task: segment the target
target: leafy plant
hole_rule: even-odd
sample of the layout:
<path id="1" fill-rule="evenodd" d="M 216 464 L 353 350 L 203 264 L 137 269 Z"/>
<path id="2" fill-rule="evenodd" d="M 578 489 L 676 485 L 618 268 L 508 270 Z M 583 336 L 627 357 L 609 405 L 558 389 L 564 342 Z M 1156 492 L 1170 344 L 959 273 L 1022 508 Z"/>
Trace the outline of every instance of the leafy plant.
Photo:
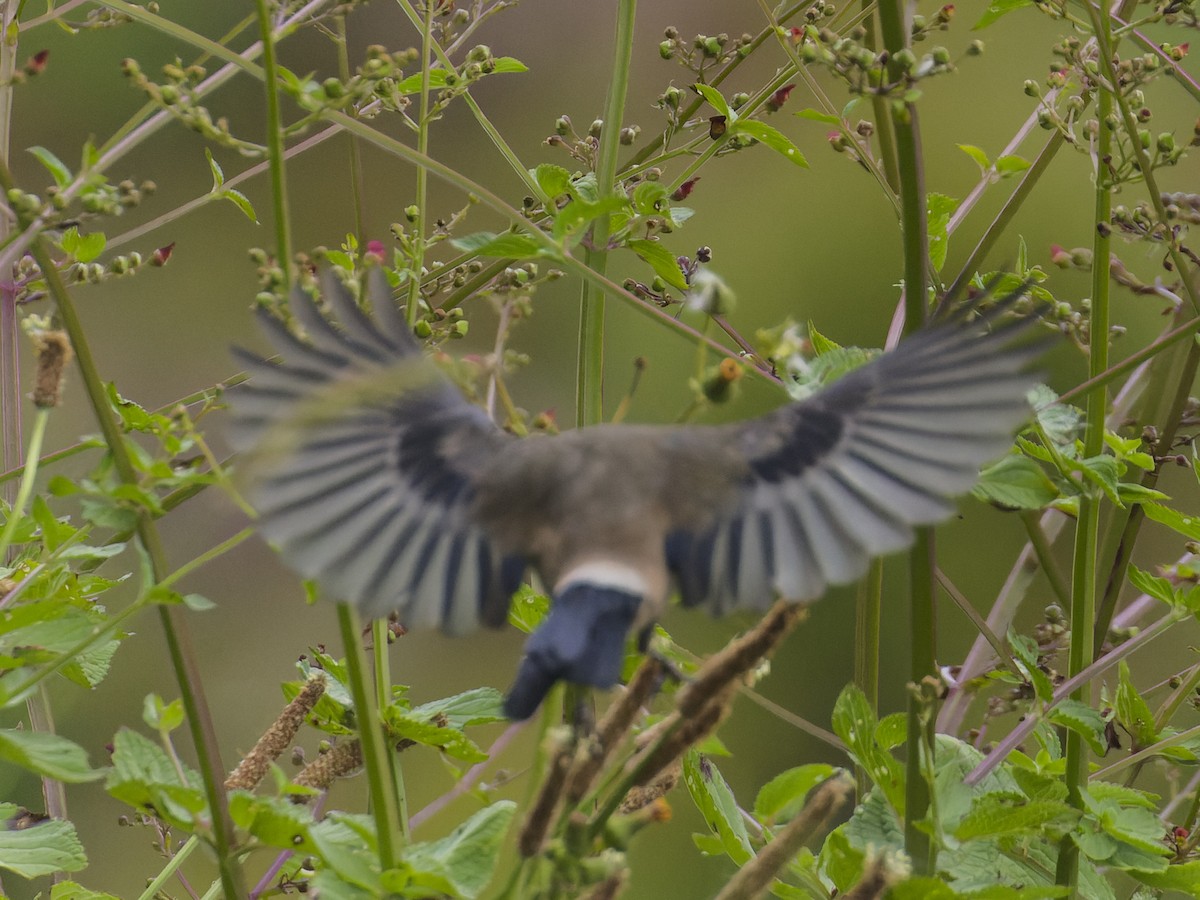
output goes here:
<path id="1" fill-rule="evenodd" d="M 993 0 L 972 24 L 950 5 L 909 17 L 902 2 L 843 7 L 819 0 L 742 10 L 750 34 L 694 34 L 670 26 L 647 54 L 635 37 L 634 3 L 618 1 L 606 105 L 585 128 L 556 116 L 539 155 L 524 160 L 494 121 L 493 86 L 546 75 L 474 39 L 494 16 L 536 17 L 506 0 L 397 2 L 405 27 L 358 52 L 347 30 L 384 4 L 256 1 L 254 13 L 215 39 L 150 3 L 0 4 L 0 107 L 26 117 L 25 92 L 54 76 L 58 53 L 24 51 L 53 25 L 79 43 L 112 26 L 170 37 L 178 56 L 161 63 L 110 59 L 145 105 L 101 143 L 76 124 L 77 152 L 15 154 L 12 122 L 0 115 L 6 216 L 0 218 L 0 401 L 4 457 L 0 584 L 0 699 L 12 725 L 0 730 L 0 760 L 42 784 L 41 807 L 0 802 L 0 869 L 56 898 L 112 897 L 63 878 L 96 859 L 73 825 L 68 786 L 100 780 L 130 825 L 149 830 L 162 863 L 141 896 L 181 891 L 238 897 L 309 891 L 328 897 L 611 897 L 639 882 L 628 851 L 689 802 L 704 821 L 695 852 L 730 861 L 717 897 L 1007 898 L 1200 896 L 1199 661 L 1151 658 L 1168 632 L 1185 642 L 1199 613 L 1194 382 L 1200 355 L 1196 252 L 1189 243 L 1200 205 L 1186 177 L 1200 87 L 1186 64 L 1195 4 Z M 695 369 L 679 382 L 684 419 L 729 402 L 744 377 L 803 396 L 878 352 L 835 342 L 841 323 L 795 324 L 808 309 L 748 336 L 720 252 L 683 235 L 715 217 L 700 179 L 744 163 L 803 193 L 817 176 L 814 123 L 852 178 L 864 174 L 897 219 L 903 265 L 871 257 L 879 285 L 899 283 L 905 330 L 916 329 L 934 307 L 988 287 L 1024 295 L 1005 315 L 1037 317 L 1086 363 L 1088 376 L 1060 394 L 1044 386 L 1031 395 L 1032 419 L 1006 456 L 984 470 L 974 498 L 1005 512 L 1028 539 L 995 606 L 984 617 L 936 564 L 934 535 L 923 533 L 909 560 L 907 710 L 880 709 L 882 567 L 859 590 L 855 673 L 832 709 L 828 756 L 761 778 L 756 793 L 724 773 L 729 710 L 771 672 L 765 661 L 805 613 L 783 602 L 719 652 L 698 660 L 659 627 L 650 659 L 630 649 L 624 689 L 588 725 L 588 698 L 560 690 L 545 707 L 533 759 L 509 749 L 521 726 L 486 740 L 502 720 L 499 692 L 483 686 L 419 704 L 390 675 L 387 648 L 404 634 L 400 622 L 363 623 L 339 606 L 341 653 L 310 647 L 273 723 L 231 772 L 225 768 L 190 632 L 193 615 L 245 599 L 188 593 L 182 582 L 252 536 L 251 524 L 172 566 L 159 528 L 206 514 L 193 499 L 214 492 L 252 518 L 209 431 L 238 376 L 150 410 L 108 380 L 75 305 L 99 284 L 158 277 L 177 245 L 150 246 L 141 236 L 213 203 L 242 221 L 271 223 L 270 247 L 247 248 L 258 272 L 257 301 L 288 315 L 286 296 L 326 266 L 356 292 L 364 268 L 382 265 L 414 331 L 458 385 L 516 434 L 557 430 L 554 412 L 524 409 L 515 372 L 532 362 L 510 339 L 566 279 L 580 287 L 574 418 L 582 425 L 626 416 L 635 394 L 604 404 L 606 302 L 618 301 L 654 335 L 681 335 L 696 346 Z M 1028 118 L 1004 149 L 956 134 L 953 154 L 978 168 L 978 185 L 962 200 L 927 187 L 921 114 L 944 106 L 941 84 L 970 79 L 984 44 L 970 35 L 1046 18 L 1060 33 L 1022 89 Z M 178 700 L 147 692 L 142 721 L 117 730 L 102 763 L 58 731 L 75 708 L 58 700 L 103 684 L 152 609 L 164 629 Z M 345 138 L 355 220 L 334 225 L 338 245 L 297 250 L 286 164 L 332 137 Z M 162 128 L 183 125 L 205 153 L 187 162 L 212 187 L 135 228 L 125 222 L 161 196 L 154 181 L 113 177 Z M 1082 224 L 1088 246 L 1030 248 L 1012 225 L 1054 162 L 1087 173 L 1092 193 L 1061 212 L 1063 242 Z M 417 173 L 396 221 L 370 222 L 363 187 L 364 145 Z M 457 115 L 478 127 L 505 166 L 482 184 L 450 165 L 430 138 Z M 933 609 L 938 585 L 972 619 L 978 638 L 959 666 L 938 657 Z M 64 375 L 81 386 L 100 433 L 45 451 Z M 430 808 L 410 813 L 403 776 L 414 753 L 442 759 L 452 785 Z M 648 119 L 627 102 L 636 55 L 675 66 Z M 23 449 L 17 351 L 22 325 L 39 360 Z M 546 615 L 547 598 L 527 586 L 513 600 L 511 623 L 528 632 Z M 267 100 L 260 126 L 218 90 L 238 76 Z M 337 70 L 312 69 L 293 42 L 298 31 L 330 42 Z M 742 196 L 719 212 L 752 234 L 768 230 Z M 453 828 L 435 838 L 417 829 L 461 796 Z M 502 759 L 527 789 L 518 803 L 492 769 Z M 332 788 L 366 770 L 367 805 Z M 1180 95 L 1191 111 L 1164 124 L 1156 107 Z M 455 190 L 451 212 L 431 200 L 430 176 Z M 460 355 L 454 342 L 483 333 L 490 353 Z M 1089 297 L 1068 301 L 1075 272 L 1090 279 Z M 963 254 L 958 233 L 968 219 L 981 237 Z M 1143 310 L 1169 317 L 1149 339 Z M 312 760 L 293 749 L 306 736 L 321 743 Z M 266 202 L 245 184 L 266 172 Z M 179 304 L 202 302 L 189 284 Z M 1137 306 L 1114 304 L 1113 286 Z"/>

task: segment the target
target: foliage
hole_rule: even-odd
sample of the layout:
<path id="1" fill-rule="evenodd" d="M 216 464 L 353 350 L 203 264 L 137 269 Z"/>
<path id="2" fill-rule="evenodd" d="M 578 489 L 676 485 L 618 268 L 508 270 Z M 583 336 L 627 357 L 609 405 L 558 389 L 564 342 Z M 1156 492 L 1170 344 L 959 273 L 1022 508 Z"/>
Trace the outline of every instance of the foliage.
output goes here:
<path id="1" fill-rule="evenodd" d="M 115 60 L 144 107 L 103 143 L 81 136 L 77 155 L 27 147 L 45 185 L 21 185 L 0 165 L 9 215 L 3 219 L 0 408 L 6 454 L 0 576 L 0 704 L 26 720 L 0 732 L 0 759 L 43 783 L 45 811 L 0 802 L 0 867 L 24 880 L 85 871 L 89 855 L 67 813 L 68 786 L 98 780 L 134 824 L 152 830 L 163 862 L 143 896 L 165 893 L 197 846 L 212 848 L 214 887 L 231 897 L 309 891 L 328 897 L 614 896 L 633 879 L 626 851 L 644 828 L 665 828 L 679 781 L 706 824 L 694 847 L 738 870 L 718 896 L 749 896 L 757 883 L 779 897 L 1025 898 L 1200 895 L 1200 726 L 1193 725 L 1200 662 L 1172 663 L 1171 679 L 1151 685 L 1140 649 L 1169 631 L 1186 633 L 1200 614 L 1200 519 L 1158 485 L 1167 466 L 1200 479 L 1191 388 L 1200 358 L 1196 252 L 1188 244 L 1200 197 L 1166 182 L 1198 139 L 1190 121 L 1158 125 L 1153 105 L 1171 90 L 1200 99 L 1179 34 L 1197 26 L 1193 2 L 1121 3 L 1116 11 L 1062 0 L 993 0 L 974 23 L 959 22 L 951 4 L 904 21 L 901 3 L 844 8 L 818 0 L 742 12 L 755 35 L 663 33 L 656 56 L 680 68 L 658 99 L 655 125 L 625 124 L 625 92 L 634 56 L 632 2 L 620 2 L 608 109 L 585 128 L 560 115 L 544 143 L 561 163 L 522 161 L 477 100 L 491 84 L 542 76 L 472 38 L 509 1 L 398 3 L 412 30 L 355 58 L 345 30 L 366 2 L 256 2 L 259 43 L 237 52 L 255 16 L 217 41 L 163 14 L 156 4 L 107 0 L 80 14 L 72 3 L 3 6 L 0 101 L 6 110 L 52 63 L 45 52 L 18 55 L 51 24 L 85 41 L 102 27 L 147 28 L 176 40 L 182 56 L 161 66 Z M 214 201 L 252 222 L 273 222 L 274 246 L 249 250 L 258 268 L 257 301 L 286 313 L 286 295 L 325 265 L 356 292 L 364 268 L 383 265 L 416 334 L 461 388 L 516 434 L 557 429 L 553 413 L 524 410 L 507 385 L 529 358 L 506 347 L 545 284 L 570 276 L 583 285 L 578 418 L 587 420 L 604 360 L 602 295 L 626 304 L 655 329 L 687 335 L 699 349 L 683 418 L 729 400 L 744 371 L 803 397 L 877 354 L 788 320 L 745 338 L 709 246 L 681 249 L 679 234 L 703 219 L 701 175 L 736 154 L 800 184 L 811 177 L 813 123 L 827 128 L 826 143 L 898 211 L 904 262 L 908 314 L 967 293 L 1022 294 L 998 319 L 1035 316 L 1088 361 L 1089 378 L 1060 396 L 1044 385 L 1030 395 L 1034 416 L 1006 456 L 984 469 L 974 497 L 1019 519 L 1030 540 L 987 622 L 944 580 L 980 628 L 978 643 L 961 667 L 917 666 L 908 714 L 879 715 L 875 678 L 842 689 L 827 742 L 857 773 L 857 802 L 838 813 L 846 775 L 828 761 L 798 765 L 765 780 L 753 798 L 721 773 L 719 723 L 800 613 L 783 605 L 713 658 L 699 662 L 659 627 L 652 659 L 630 648 L 626 689 L 590 729 L 556 725 L 548 709 L 534 764 L 520 805 L 480 780 L 514 731 L 485 748 L 478 728 L 503 721 L 499 693 L 482 687 L 418 705 L 390 677 L 382 649 L 403 632 L 398 622 L 371 626 L 372 670 L 354 639 L 337 655 L 317 646 L 301 659 L 279 718 L 227 779 L 188 637 L 189 618 L 215 604 L 176 585 L 250 536 L 249 526 L 173 570 L 165 560 L 158 524 L 213 487 L 244 508 L 228 469 L 205 438 L 228 381 L 150 411 L 103 379 L 73 303 L 89 287 L 168 265 L 174 244 L 115 253 L 130 238 L 120 218 L 156 194 L 153 181 L 113 180 L 114 166 L 165 124 L 185 125 L 204 149 L 206 195 L 162 214 L 159 225 Z M 1041 15 L 1062 24 L 1047 74 L 1024 82 L 1037 154 L 955 144 L 979 170 L 979 189 L 963 200 L 925 189 L 918 111 L 937 102 L 936 80 L 968 77 L 983 42 L 960 35 L 961 55 L 931 43 L 942 33 Z M 352 137 L 351 169 L 365 144 L 418 169 L 414 196 L 380 242 L 348 222 L 339 247 L 292 247 L 284 159 L 338 133 Z M 147 695 L 142 723 L 119 729 L 102 764 L 53 728 L 50 685 L 85 691 L 103 683 L 151 609 L 166 628 L 179 699 Z M 1094 196 L 1079 200 L 1091 246 L 1033 251 L 1007 227 L 1056 156 L 1090 175 Z M 446 798 L 470 795 L 448 835 L 418 840 L 401 791 L 409 753 L 436 754 L 456 781 Z M 450 112 L 473 118 L 508 164 L 499 189 L 473 181 L 429 152 L 429 136 Z M 69 352 L 100 431 L 45 453 L 41 446 Z M 13 307 L 26 309 L 43 382 L 23 464 L 10 454 L 20 432 Z M 1113 286 L 1171 321 L 1111 367 Z M 274 50 L 299 30 L 330 39 L 340 59 L 336 75 L 282 66 Z M 268 98 L 265 133 L 226 116 L 218 89 L 236 75 L 259 84 Z M 1073 303 L 1052 292 L 1049 266 L 1092 273 L 1091 296 Z M 302 731 L 320 737 L 322 752 L 289 778 L 277 761 Z M 511 623 L 530 632 L 546 613 L 547 599 L 527 586 L 513 600 Z M 453 359 L 451 343 L 490 325 L 499 318 L 491 356 Z M 369 814 L 327 790 L 366 766 Z M 1147 525 L 1178 558 L 1130 562 Z M 430 174 L 458 190 L 460 208 L 440 215 L 428 199 Z M 263 169 L 272 173 L 269 215 L 238 186 Z M 955 232 L 969 215 L 981 220 L 981 243 L 962 258 Z M 879 624 L 862 604 L 859 655 L 877 653 Z M 112 896 L 60 879 L 45 891 L 59 900 Z M 1014 611 L 1043 591 L 1050 601 L 1032 629 Z M 913 616 L 932 605 L 932 574 L 924 597 L 914 555 Z M 933 632 L 917 630 L 914 657 L 932 663 Z M 744 62 L 767 58 L 776 73 L 754 84 Z M 990 221 L 976 204 L 984 192 L 1006 198 Z M 1016 252 L 1013 265 L 987 272 L 987 254 Z M 1067 534 L 1075 535 L 1069 574 L 1058 560 Z M 220 153 L 250 166 L 229 178 Z M 472 231 L 481 206 L 499 224 Z M 5 159 L 13 139 L 6 115 L 0 126 Z M 245 871 L 266 873 L 251 889 Z"/>

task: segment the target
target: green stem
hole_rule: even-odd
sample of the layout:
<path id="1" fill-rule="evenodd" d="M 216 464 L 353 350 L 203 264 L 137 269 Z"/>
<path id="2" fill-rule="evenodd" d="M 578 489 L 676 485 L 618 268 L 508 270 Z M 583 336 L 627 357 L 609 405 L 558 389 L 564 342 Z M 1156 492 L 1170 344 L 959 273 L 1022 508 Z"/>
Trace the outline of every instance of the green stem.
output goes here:
<path id="1" fill-rule="evenodd" d="M 613 63 L 605 114 L 601 131 L 596 176 L 601 200 L 614 195 L 619 188 L 616 182 L 621 130 L 629 81 L 635 19 L 636 0 L 619 0 Z M 582 287 L 578 346 L 576 416 L 578 425 L 597 424 L 603 418 L 604 292 L 595 282 L 587 281 Z M 585 255 L 584 265 L 603 277 L 607 268 L 610 217 L 606 214 L 596 221 L 591 232 L 591 244 Z"/>
<path id="2" fill-rule="evenodd" d="M 255 0 L 263 49 L 262 56 L 264 85 L 266 89 L 267 111 L 267 144 L 273 203 L 277 262 L 284 274 L 284 285 L 290 284 L 291 252 L 290 218 L 285 176 L 285 159 L 274 36 L 271 25 L 270 9 L 266 0 Z"/>
<path id="3" fill-rule="evenodd" d="M 354 608 L 348 604 L 337 603 L 338 620 L 346 659 L 348 680 L 355 709 L 364 769 L 367 775 L 372 814 L 375 822 L 380 866 L 385 871 L 395 868 L 397 860 L 396 838 L 400 831 L 395 794 L 386 776 L 390 770 L 379 711 L 367 682 L 365 654 L 362 645 L 362 630 L 360 621 Z"/>
<path id="4" fill-rule="evenodd" d="M 934 541 L 931 529 L 920 529 L 910 557 L 910 591 L 912 643 L 908 713 L 905 814 L 905 847 L 918 873 L 929 874 L 936 871 L 937 848 L 922 826 L 930 811 L 930 790 L 921 762 L 933 760 L 935 716 L 931 715 L 919 686 L 926 677 L 936 674 L 936 629 L 934 599 Z M 905 303 L 905 331 L 912 334 L 925 320 L 928 248 L 927 213 L 918 114 L 914 103 L 895 100 L 891 104 L 899 178 L 903 240 Z M 894 57 L 909 45 L 910 35 L 902 0 L 884 0 L 878 5 L 881 38 L 890 55 L 889 76 L 895 82 L 901 82 L 905 75 Z"/>
<path id="5" fill-rule="evenodd" d="M 416 168 L 415 201 L 417 220 L 413 224 L 415 231 L 408 283 L 409 289 L 406 304 L 406 318 L 410 326 L 415 324 L 420 313 L 421 281 L 424 266 L 426 222 L 428 218 L 428 170 L 422 166 Z M 421 85 L 417 126 L 417 152 L 423 155 L 428 156 L 430 129 L 430 114 L 432 22 L 435 4 L 426 0 L 424 17 L 421 23 L 422 43 L 421 56 L 422 60 Z"/>
<path id="6" fill-rule="evenodd" d="M 353 196 L 353 203 L 355 226 L 355 233 L 361 246 L 366 240 L 364 221 L 364 196 L 361 151 L 358 141 L 353 135 L 347 135 L 349 150 L 350 183 Z M 351 76 L 348 52 L 346 22 L 346 15 L 339 15 L 336 20 L 338 67 L 339 76 L 343 82 L 348 81 Z"/>
<path id="7" fill-rule="evenodd" d="M 47 407 L 37 410 L 30 437 L 26 457 L 29 461 L 26 465 L 18 488 L 17 495 L 10 509 L 2 531 L 0 531 L 0 559 L 7 559 L 7 554 L 18 524 L 23 517 L 26 506 L 32 493 L 43 441 L 50 411 Z"/>
<path id="8" fill-rule="evenodd" d="M 1026 529 L 1030 544 L 1041 568 L 1059 602 L 1067 609 L 1070 605 L 1070 587 L 1053 557 L 1052 546 L 1041 524 L 1041 516 L 1039 511 L 1028 510 L 1021 512 L 1020 517 Z"/>
<path id="9" fill-rule="evenodd" d="M 861 583 L 857 592 L 856 605 L 854 657 L 854 682 L 863 692 L 872 710 L 878 712 L 878 692 L 883 569 L 883 559 L 876 559 L 871 562 L 866 578 Z M 856 766 L 855 773 L 857 798 L 864 798 L 870 787 L 870 778 L 861 766 Z"/>
<path id="10" fill-rule="evenodd" d="M 1096 573 L 1101 499 L 1090 489 L 1081 495 L 1073 555 L 1070 616 L 1071 638 L 1068 660 L 1068 677 L 1079 674 L 1094 658 L 1094 628 L 1096 620 Z M 1109 266 L 1111 242 L 1108 228 L 1094 228 L 1089 363 L 1089 376 L 1098 376 L 1108 368 L 1109 316 Z M 1077 809 L 1084 810 L 1084 793 L 1088 774 L 1088 747 L 1077 732 L 1068 730 L 1065 743 L 1065 778 L 1068 788 L 1068 802 Z M 1098 138 L 1093 221 L 1101 224 L 1110 222 L 1113 188 L 1107 166 L 1112 154 L 1112 130 L 1101 127 Z M 1087 394 L 1084 457 L 1092 457 L 1103 452 L 1108 391 L 1099 386 Z M 1079 875 L 1079 847 L 1068 834 L 1061 842 L 1056 871 L 1056 884 L 1076 889 Z M 1095 13 L 1093 23 L 1101 58 L 1111 60 L 1112 53 L 1107 8 Z M 1104 123 L 1113 114 L 1113 95 L 1102 88 L 1097 94 L 1097 119 Z M 1082 685 L 1070 695 L 1074 700 L 1085 701 L 1087 687 Z"/>

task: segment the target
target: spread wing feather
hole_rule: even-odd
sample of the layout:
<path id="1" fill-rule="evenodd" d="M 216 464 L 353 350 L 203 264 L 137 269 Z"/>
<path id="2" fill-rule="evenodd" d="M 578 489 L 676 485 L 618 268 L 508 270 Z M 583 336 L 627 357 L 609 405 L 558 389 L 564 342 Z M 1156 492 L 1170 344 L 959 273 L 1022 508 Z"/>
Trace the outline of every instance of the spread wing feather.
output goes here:
<path id="1" fill-rule="evenodd" d="M 289 308 L 303 338 L 265 309 L 257 314 L 265 335 L 286 360 L 278 364 L 237 348 L 234 354 L 252 378 L 229 392 L 233 411 L 232 441 L 238 449 L 252 450 L 247 493 L 261 515 L 260 528 L 300 574 L 319 579 L 334 596 L 352 603 L 374 618 L 398 609 L 403 624 L 460 633 L 505 622 L 510 597 L 524 573 L 524 561 L 500 554 L 493 539 L 471 516 L 478 474 L 491 456 L 510 444 L 510 438 L 425 363 L 380 271 L 371 272 L 368 293 L 375 319 L 363 313 L 350 292 L 331 275 L 322 284 L 327 311 L 299 288 L 292 293 Z"/>
<path id="2" fill-rule="evenodd" d="M 974 486 L 981 466 L 1003 454 L 1011 444 L 1012 430 L 1030 415 L 1025 395 L 1038 380 L 1026 369 L 1044 349 L 1044 343 L 1019 339 L 1028 326 L 1023 321 L 995 326 L 991 316 L 969 321 L 962 315 L 933 325 L 807 399 L 747 423 L 722 429 L 722 435 L 745 457 L 747 469 L 736 488 L 736 502 L 707 522 L 678 521 L 666 542 L 666 556 L 686 605 L 704 605 L 717 614 L 739 607 L 765 608 L 777 595 L 800 602 L 821 596 L 827 585 L 846 584 L 862 576 L 870 559 L 911 545 L 914 527 L 946 520 L 955 508 L 950 499 Z"/>

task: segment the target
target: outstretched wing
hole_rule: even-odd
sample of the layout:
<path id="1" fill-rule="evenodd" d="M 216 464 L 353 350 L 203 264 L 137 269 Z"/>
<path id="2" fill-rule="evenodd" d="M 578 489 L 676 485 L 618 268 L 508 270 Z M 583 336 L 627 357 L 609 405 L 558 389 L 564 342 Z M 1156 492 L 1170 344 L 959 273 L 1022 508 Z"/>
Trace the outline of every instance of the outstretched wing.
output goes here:
<path id="1" fill-rule="evenodd" d="M 737 607 L 766 607 L 777 595 L 798 602 L 819 597 L 828 585 L 845 584 L 862 576 L 870 559 L 911 545 L 914 526 L 934 524 L 949 517 L 955 508 L 950 499 L 972 488 L 982 465 L 1002 455 L 1011 446 L 1012 430 L 1030 415 L 1026 394 L 1038 379 L 1026 369 L 1044 349 L 1044 342 L 1017 340 L 1028 324 L 1016 321 L 989 329 L 988 316 L 972 322 L 960 316 L 928 327 L 809 398 L 752 421 L 725 429 L 724 443 L 737 449 L 746 462 L 732 507 L 705 523 L 678 521 L 666 544 L 667 558 L 686 605 L 704 604 L 718 614 Z"/>
<path id="2" fill-rule="evenodd" d="M 501 557 L 493 539 L 470 517 L 478 473 L 511 440 L 426 362 L 394 302 L 382 272 L 370 273 L 368 293 L 376 320 L 367 317 L 344 286 L 328 273 L 322 285 L 329 316 L 300 288 L 291 292 L 290 311 L 306 337 L 302 340 L 269 311 L 259 309 L 259 323 L 284 360 L 277 364 L 235 347 L 234 353 L 252 378 L 230 391 L 234 446 L 251 452 L 247 493 L 260 514 L 259 527 L 295 569 L 374 618 L 398 610 L 402 624 L 463 633 L 484 624 L 501 625 L 524 569 L 524 561 Z"/>

